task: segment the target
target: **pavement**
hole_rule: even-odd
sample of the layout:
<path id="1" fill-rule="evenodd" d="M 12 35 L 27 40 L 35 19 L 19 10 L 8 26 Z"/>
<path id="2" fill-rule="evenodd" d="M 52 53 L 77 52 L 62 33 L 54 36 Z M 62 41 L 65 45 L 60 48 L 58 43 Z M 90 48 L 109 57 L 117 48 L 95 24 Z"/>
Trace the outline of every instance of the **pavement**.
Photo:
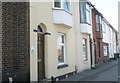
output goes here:
<path id="1" fill-rule="evenodd" d="M 89 69 L 78 73 L 74 75 L 61 80 L 59 81 L 83 81 L 87 78 L 89 77 L 90 79 L 90 77 L 93 78 L 95 78 L 93 77 L 97 75 L 95 74 L 99 74 L 108 70 L 111 68 L 116 67 L 114 66 L 118 65 L 118 59 L 116 60 L 112 60 L 103 64 L 95 69 Z"/>

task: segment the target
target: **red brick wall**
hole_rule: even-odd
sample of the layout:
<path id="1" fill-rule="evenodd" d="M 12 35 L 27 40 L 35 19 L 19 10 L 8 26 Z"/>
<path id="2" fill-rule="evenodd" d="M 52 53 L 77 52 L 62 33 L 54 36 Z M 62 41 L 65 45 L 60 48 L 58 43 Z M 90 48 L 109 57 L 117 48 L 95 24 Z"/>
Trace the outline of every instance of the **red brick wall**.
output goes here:
<path id="1" fill-rule="evenodd" d="M 102 38 L 100 38 L 98 39 L 97 36 L 97 35 L 101 35 L 97 33 L 96 30 L 96 16 L 95 16 L 97 11 L 93 9 L 92 10 L 92 24 L 93 36 L 94 44 L 96 45 L 96 49 L 94 51 L 96 50 L 97 51 L 93 53 L 96 53 L 96 57 L 95 60 L 96 58 L 96 63 L 98 63 L 99 56 L 99 52 L 98 49 L 99 49 L 98 45 L 98 41 L 100 42 L 100 59 L 101 57 L 100 62 L 103 63 L 103 49 Z"/>

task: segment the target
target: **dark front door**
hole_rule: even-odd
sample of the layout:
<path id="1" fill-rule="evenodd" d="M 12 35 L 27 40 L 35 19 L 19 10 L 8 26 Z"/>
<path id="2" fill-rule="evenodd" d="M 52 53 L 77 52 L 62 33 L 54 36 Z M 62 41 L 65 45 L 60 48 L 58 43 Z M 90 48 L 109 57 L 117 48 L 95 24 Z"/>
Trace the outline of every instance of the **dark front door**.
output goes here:
<path id="1" fill-rule="evenodd" d="M 39 80 L 45 77 L 45 72 L 44 69 L 45 71 L 44 62 L 44 36 L 45 35 L 41 34 L 38 33 L 37 43 L 38 47 L 38 80 Z"/>

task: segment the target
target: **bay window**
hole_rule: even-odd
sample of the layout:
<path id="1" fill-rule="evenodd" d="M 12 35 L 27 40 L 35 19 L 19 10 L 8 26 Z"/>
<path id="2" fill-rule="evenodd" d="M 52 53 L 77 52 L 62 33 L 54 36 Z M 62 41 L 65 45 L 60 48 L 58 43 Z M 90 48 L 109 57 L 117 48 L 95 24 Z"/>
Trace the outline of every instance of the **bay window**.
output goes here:
<path id="1" fill-rule="evenodd" d="M 101 16 L 97 15 L 96 16 L 96 31 L 101 31 Z"/>
<path id="2" fill-rule="evenodd" d="M 60 1 L 62 0 L 55 0 L 54 5 L 55 8 L 61 8 L 61 2 Z"/>
<path id="3" fill-rule="evenodd" d="M 100 28 L 99 25 L 99 15 L 96 15 L 96 31 L 100 31 L 99 28 Z"/>
<path id="4" fill-rule="evenodd" d="M 86 23 L 91 24 L 91 20 L 90 17 L 91 19 L 90 12 L 90 5 L 86 2 L 80 2 L 80 22 L 82 23 Z"/>
<path id="5" fill-rule="evenodd" d="M 65 63 L 66 59 L 65 48 L 65 35 L 61 33 L 58 33 L 57 36 L 57 47 L 58 61 L 58 65 L 66 64 Z"/>
<path id="6" fill-rule="evenodd" d="M 68 11 L 70 11 L 70 2 L 67 0 L 54 0 L 54 8 L 64 9 Z"/>

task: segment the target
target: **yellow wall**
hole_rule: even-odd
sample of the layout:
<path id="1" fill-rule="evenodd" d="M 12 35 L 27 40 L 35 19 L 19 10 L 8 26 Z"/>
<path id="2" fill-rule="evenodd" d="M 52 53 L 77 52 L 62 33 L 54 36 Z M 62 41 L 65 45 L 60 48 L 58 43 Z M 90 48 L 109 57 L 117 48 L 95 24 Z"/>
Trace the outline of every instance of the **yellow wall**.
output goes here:
<path id="1" fill-rule="evenodd" d="M 59 76 L 65 74 L 69 72 L 75 71 L 75 57 L 76 59 L 75 54 L 75 42 L 74 27 L 73 27 L 69 29 L 67 28 L 63 25 L 57 25 L 53 24 L 52 7 L 53 4 L 49 2 L 34 2 L 30 3 L 30 47 L 35 49 L 33 50 L 35 51 L 31 51 L 30 54 L 30 77 L 31 81 L 37 81 L 38 76 L 37 73 L 38 69 L 37 71 L 37 33 L 33 32 L 33 29 L 36 29 L 39 24 L 42 23 L 46 26 L 46 32 L 50 32 L 52 34 L 50 35 L 45 35 L 45 77 L 50 78 L 52 76 L 57 77 L 55 76 Z M 65 34 L 66 34 L 66 40 L 67 56 L 67 63 L 69 66 L 64 68 L 58 69 L 57 68 L 58 64 L 57 49 L 57 32 L 61 32 Z"/>
<path id="2" fill-rule="evenodd" d="M 89 35 L 87 34 L 82 34 L 82 38 L 88 39 L 87 40 L 87 56 L 88 60 L 86 61 L 83 60 L 83 70 L 88 69 L 90 69 L 91 64 L 91 60 L 90 55 L 91 57 L 90 52 L 90 41 L 89 43 L 90 39 L 89 41 Z M 82 53 L 83 53 L 83 52 L 82 51 Z"/>
<path id="3" fill-rule="evenodd" d="M 80 72 L 86 69 L 90 69 L 91 62 L 90 61 L 90 49 L 89 45 L 90 47 L 89 40 L 89 35 L 87 34 L 82 34 L 81 31 L 80 21 L 79 8 L 79 3 L 77 2 L 72 3 L 74 4 L 74 8 L 73 6 L 74 10 L 74 15 L 73 13 L 74 18 L 74 22 L 75 32 L 74 31 L 75 35 L 75 46 L 76 52 L 75 50 L 76 54 L 76 65 L 78 72 Z M 83 44 L 82 39 L 85 38 L 87 39 L 87 45 L 88 43 L 87 48 L 87 52 L 88 50 L 87 54 L 88 52 L 88 60 L 86 63 L 83 59 L 83 46 L 82 42 Z"/>

